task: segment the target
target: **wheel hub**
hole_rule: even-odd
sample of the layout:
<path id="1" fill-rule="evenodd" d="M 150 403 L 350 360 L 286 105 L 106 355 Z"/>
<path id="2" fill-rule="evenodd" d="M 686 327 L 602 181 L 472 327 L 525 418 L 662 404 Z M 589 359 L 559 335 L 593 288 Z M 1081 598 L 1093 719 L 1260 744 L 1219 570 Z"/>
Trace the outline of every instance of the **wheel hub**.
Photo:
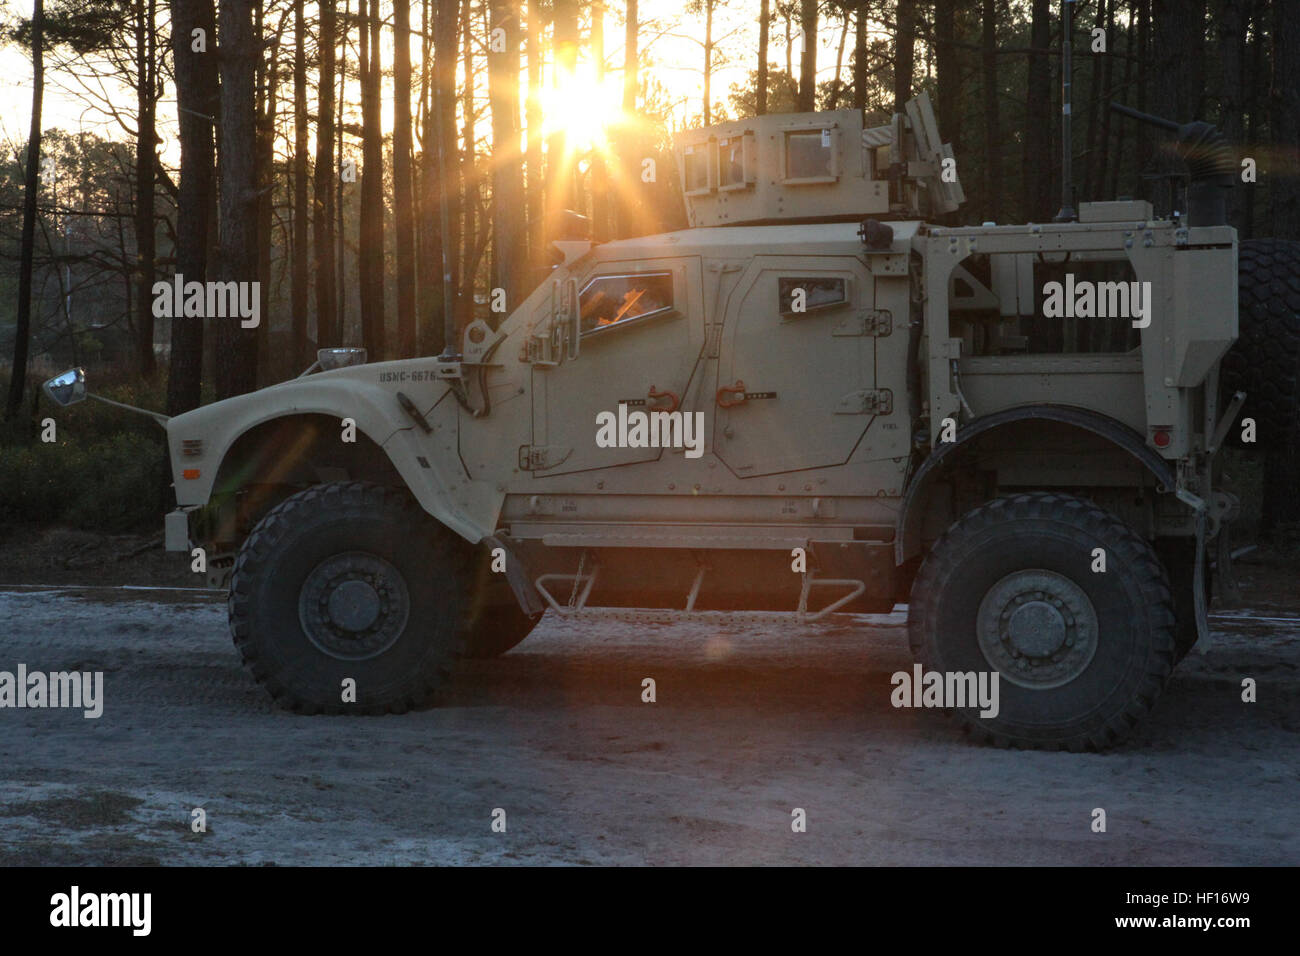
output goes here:
<path id="1" fill-rule="evenodd" d="M 302 583 L 299 600 L 299 618 L 305 634 L 318 649 L 337 660 L 364 660 L 377 656 L 390 648 L 404 631 L 410 612 L 409 594 L 403 576 L 395 567 L 382 558 L 363 552 L 345 552 L 331 557 L 320 563 Z"/>
<path id="2" fill-rule="evenodd" d="M 977 613 L 976 629 L 980 648 L 989 664 L 1012 684 L 1037 689 L 1047 689 L 1068 683 L 1085 671 L 1097 650 L 1098 632 L 1096 612 L 1086 593 L 1072 580 L 1054 572 L 1041 569 L 1025 569 L 1008 575 L 996 583 L 986 594 Z"/>
<path id="3" fill-rule="evenodd" d="M 382 608 L 380 595 L 369 582 L 361 580 L 348 580 L 339 585 L 330 593 L 327 604 L 329 618 L 342 628 L 352 632 L 361 632 L 369 628 L 380 615 Z"/>

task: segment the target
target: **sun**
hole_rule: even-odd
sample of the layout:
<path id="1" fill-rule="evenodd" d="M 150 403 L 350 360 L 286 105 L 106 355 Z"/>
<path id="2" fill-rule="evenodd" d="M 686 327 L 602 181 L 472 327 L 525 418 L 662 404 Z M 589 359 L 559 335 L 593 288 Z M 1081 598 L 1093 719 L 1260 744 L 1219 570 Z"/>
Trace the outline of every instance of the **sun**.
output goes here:
<path id="1" fill-rule="evenodd" d="M 605 148 L 607 144 L 607 130 L 619 123 L 622 115 L 621 100 L 622 93 L 620 77 L 608 75 L 598 82 L 592 64 L 583 61 L 570 73 L 560 75 L 559 82 L 543 88 L 541 99 L 544 137 L 559 132 L 565 133 L 567 149 L 579 152 Z"/>

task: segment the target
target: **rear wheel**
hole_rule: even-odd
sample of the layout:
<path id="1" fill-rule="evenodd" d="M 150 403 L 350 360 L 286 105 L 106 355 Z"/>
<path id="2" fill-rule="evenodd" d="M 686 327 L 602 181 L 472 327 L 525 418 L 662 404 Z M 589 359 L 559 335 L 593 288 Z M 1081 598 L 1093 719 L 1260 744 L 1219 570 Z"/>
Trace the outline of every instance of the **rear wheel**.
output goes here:
<path id="1" fill-rule="evenodd" d="M 445 681 L 459 650 L 468 592 L 461 541 L 438 526 L 403 492 L 358 481 L 319 485 L 290 496 L 263 517 L 242 545 L 232 575 L 228 612 L 234 642 L 255 677 L 282 706 L 305 713 L 397 713 L 428 702 Z"/>
<path id="2" fill-rule="evenodd" d="M 999 499 L 974 509 L 950 528 L 929 552 L 912 587 L 909 636 L 914 655 L 926 670 L 943 674 L 997 672 L 997 714 L 981 718 L 979 705 L 953 708 L 949 711 L 975 735 L 998 744 L 1038 748 L 1103 749 L 1126 737 L 1153 705 L 1173 668 L 1176 620 L 1164 571 L 1150 546 L 1117 518 L 1086 500 L 1066 494 L 1034 493 Z M 1097 571 L 1098 550 L 1104 555 L 1105 571 Z"/>
<path id="3" fill-rule="evenodd" d="M 1240 416 L 1255 419 L 1259 436 L 1253 444 L 1242 445 L 1240 428 L 1229 430 L 1229 443 L 1241 448 L 1272 450 L 1289 441 L 1295 433 L 1300 409 L 1300 242 L 1274 239 L 1243 240 L 1239 245 L 1238 292 L 1239 336 L 1221 362 L 1221 386 L 1225 398 L 1242 389 L 1248 394 Z"/>

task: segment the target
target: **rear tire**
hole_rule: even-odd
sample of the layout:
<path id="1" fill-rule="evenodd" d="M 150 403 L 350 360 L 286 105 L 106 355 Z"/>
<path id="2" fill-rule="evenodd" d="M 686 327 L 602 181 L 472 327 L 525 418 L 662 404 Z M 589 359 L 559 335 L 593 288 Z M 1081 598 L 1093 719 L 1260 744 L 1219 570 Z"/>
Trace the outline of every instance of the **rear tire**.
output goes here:
<path id="1" fill-rule="evenodd" d="M 1163 568 L 1148 543 L 1112 515 L 1086 500 L 1071 495 L 1039 492 L 994 500 L 971 511 L 943 535 L 926 557 L 912 588 L 909 636 L 913 654 L 927 672 L 998 672 L 999 699 L 997 716 L 979 717 L 979 705 L 949 710 L 975 736 L 1002 746 L 1073 750 L 1104 749 L 1126 737 L 1153 706 L 1173 669 L 1175 616 Z M 1105 549 L 1106 572 L 1092 572 L 1095 548 Z"/>
<path id="2" fill-rule="evenodd" d="M 1253 444 L 1241 444 L 1239 427 L 1229 430 L 1229 445 L 1250 449 L 1273 449 L 1295 436 L 1300 408 L 1300 242 L 1275 239 L 1243 240 L 1239 245 L 1238 293 L 1239 337 L 1221 362 L 1221 392 L 1226 400 L 1238 389 L 1248 394 L 1240 416 L 1255 419 L 1259 436 Z"/>
<path id="3" fill-rule="evenodd" d="M 343 482 L 314 486 L 284 500 L 261 519 L 241 547 L 232 576 L 227 609 L 234 642 L 253 675 L 282 706 L 302 713 L 397 713 L 428 703 L 447 679 L 458 652 L 469 590 L 461 541 L 434 523 L 404 492 L 361 482 Z M 347 680 L 354 681 L 355 701 L 344 700 Z"/>

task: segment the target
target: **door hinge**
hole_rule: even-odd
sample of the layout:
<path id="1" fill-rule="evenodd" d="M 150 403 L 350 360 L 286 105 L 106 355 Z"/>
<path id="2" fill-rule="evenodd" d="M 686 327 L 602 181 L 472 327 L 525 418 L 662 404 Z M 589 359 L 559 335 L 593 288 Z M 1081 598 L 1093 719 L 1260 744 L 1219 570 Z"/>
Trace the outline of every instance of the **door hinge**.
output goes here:
<path id="1" fill-rule="evenodd" d="M 522 470 L 545 470 L 557 467 L 565 461 L 572 452 L 572 448 L 560 446 L 540 446 L 524 445 L 519 447 L 518 458 L 518 467 Z"/>
<path id="2" fill-rule="evenodd" d="M 890 310 L 865 310 L 856 314 L 844 318 L 832 331 L 833 336 L 853 337 L 858 336 L 884 337 L 891 334 L 893 325 Z"/>
<path id="3" fill-rule="evenodd" d="M 854 392 L 842 397 L 839 401 L 835 414 L 842 414 L 853 415 L 858 414 L 887 415 L 892 413 L 892 391 L 888 389 L 868 389 Z"/>
<path id="4" fill-rule="evenodd" d="M 722 326 L 721 323 L 712 323 L 706 326 L 706 333 L 705 354 L 707 358 L 715 358 L 719 357 Z"/>

